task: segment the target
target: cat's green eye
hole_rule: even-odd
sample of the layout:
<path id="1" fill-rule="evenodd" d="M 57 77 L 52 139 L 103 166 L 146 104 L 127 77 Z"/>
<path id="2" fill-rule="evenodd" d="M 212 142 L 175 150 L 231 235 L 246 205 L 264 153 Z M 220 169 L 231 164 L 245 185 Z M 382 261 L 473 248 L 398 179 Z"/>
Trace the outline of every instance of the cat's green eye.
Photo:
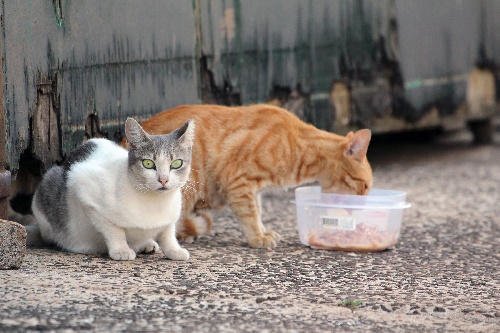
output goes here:
<path id="1" fill-rule="evenodd" d="M 178 169 L 183 165 L 183 161 L 180 159 L 176 159 L 178 160 L 174 160 L 171 164 L 171 169 Z"/>
<path id="2" fill-rule="evenodd" d="M 142 160 L 142 162 L 143 166 L 147 169 L 151 169 L 155 168 L 155 164 L 152 160 L 148 159 L 146 159 Z"/>

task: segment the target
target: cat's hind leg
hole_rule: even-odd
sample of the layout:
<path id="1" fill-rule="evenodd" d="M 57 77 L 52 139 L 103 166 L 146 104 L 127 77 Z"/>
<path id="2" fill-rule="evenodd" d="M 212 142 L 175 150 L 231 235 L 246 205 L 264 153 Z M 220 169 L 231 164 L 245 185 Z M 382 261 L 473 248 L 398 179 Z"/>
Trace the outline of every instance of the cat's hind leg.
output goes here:
<path id="1" fill-rule="evenodd" d="M 36 247 L 44 242 L 48 244 L 55 243 L 55 238 L 56 238 L 51 225 L 42 209 L 39 206 L 35 198 L 40 194 L 35 193 L 33 201 L 32 209 L 34 218 L 36 221 L 36 225 L 28 231 L 27 247 Z M 39 236 L 40 240 L 37 240 Z"/>
<path id="2" fill-rule="evenodd" d="M 139 251 L 139 253 L 149 254 L 153 254 L 159 251 L 159 245 L 153 240 L 151 239 L 147 241 L 147 242 Z"/>
<path id="3" fill-rule="evenodd" d="M 27 237 L 26 244 L 28 248 L 37 248 L 44 247 L 49 245 L 42 237 L 40 227 L 37 225 L 29 225 L 25 226 L 27 233 Z"/>
<path id="4" fill-rule="evenodd" d="M 159 251 L 160 248 L 157 242 L 152 239 L 149 239 L 144 242 L 142 242 L 139 244 L 132 244 L 130 245 L 133 250 L 137 253 L 144 254 L 153 254 Z"/>
<path id="5" fill-rule="evenodd" d="M 148 229 L 132 228 L 128 228 L 130 229 L 125 229 L 126 233 L 127 242 L 131 249 L 137 253 L 144 254 L 153 254 L 159 251 L 160 248 L 158 244 L 155 239 L 161 229 Z"/>

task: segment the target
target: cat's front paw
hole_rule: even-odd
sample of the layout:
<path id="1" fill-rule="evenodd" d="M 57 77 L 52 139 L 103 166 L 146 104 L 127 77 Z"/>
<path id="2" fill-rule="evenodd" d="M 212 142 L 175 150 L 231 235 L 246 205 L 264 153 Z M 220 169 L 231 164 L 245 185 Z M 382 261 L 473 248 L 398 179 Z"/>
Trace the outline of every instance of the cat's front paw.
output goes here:
<path id="1" fill-rule="evenodd" d="M 270 230 L 269 230 L 264 233 L 265 236 L 269 236 L 272 237 L 275 241 L 277 244 L 281 239 L 281 235 L 278 233 L 274 231 Z"/>
<path id="2" fill-rule="evenodd" d="M 120 249 L 116 249 L 109 252 L 109 255 L 112 259 L 117 260 L 133 260 L 136 258 L 136 254 L 132 249 L 128 248 L 118 248 Z"/>
<path id="3" fill-rule="evenodd" d="M 275 248 L 281 237 L 279 234 L 273 231 L 267 231 L 264 235 L 251 238 L 248 241 L 249 245 L 254 248 Z"/>
<path id="4" fill-rule="evenodd" d="M 188 251 L 186 249 L 182 248 L 179 248 L 177 249 L 165 251 L 165 256 L 170 259 L 173 260 L 185 261 L 189 259 L 190 255 Z"/>

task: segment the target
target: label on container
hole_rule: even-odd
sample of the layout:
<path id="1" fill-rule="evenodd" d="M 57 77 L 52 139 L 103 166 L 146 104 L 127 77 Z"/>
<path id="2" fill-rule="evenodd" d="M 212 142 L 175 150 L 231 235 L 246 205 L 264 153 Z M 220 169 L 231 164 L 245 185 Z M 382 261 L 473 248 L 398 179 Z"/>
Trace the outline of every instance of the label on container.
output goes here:
<path id="1" fill-rule="evenodd" d="M 328 216 L 322 216 L 321 218 L 323 227 L 328 229 L 351 230 L 356 230 L 356 218 L 352 217 L 340 216 L 336 217 Z"/>

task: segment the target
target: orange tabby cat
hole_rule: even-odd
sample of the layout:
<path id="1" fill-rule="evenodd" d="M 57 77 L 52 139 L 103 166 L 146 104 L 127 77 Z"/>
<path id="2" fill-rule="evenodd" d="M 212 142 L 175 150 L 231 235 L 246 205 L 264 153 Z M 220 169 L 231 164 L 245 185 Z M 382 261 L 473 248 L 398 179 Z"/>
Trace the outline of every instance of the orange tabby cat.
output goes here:
<path id="1" fill-rule="evenodd" d="M 371 137 L 371 132 L 365 129 L 349 133 L 346 137 L 323 131 L 303 122 L 289 112 L 281 108 L 267 105 L 257 105 L 238 107 L 228 107 L 213 105 L 188 105 L 166 110 L 150 118 L 141 124 L 145 131 L 152 134 L 162 134 L 171 132 L 183 124 L 189 119 L 195 119 L 196 131 L 193 149 L 191 180 L 183 189 L 183 215 L 178 224 L 178 237 L 183 238 L 196 237 L 209 231 L 211 227 L 212 219 L 208 209 L 218 209 L 228 204 L 238 219 L 250 246 L 257 248 L 266 247 L 275 247 L 280 238 L 279 234 L 264 227 L 261 220 L 260 190 L 273 185 L 289 187 L 312 181 L 318 181 L 325 192 L 352 194 L 367 194 L 372 185 L 372 171 L 366 157 L 366 153 Z"/>

